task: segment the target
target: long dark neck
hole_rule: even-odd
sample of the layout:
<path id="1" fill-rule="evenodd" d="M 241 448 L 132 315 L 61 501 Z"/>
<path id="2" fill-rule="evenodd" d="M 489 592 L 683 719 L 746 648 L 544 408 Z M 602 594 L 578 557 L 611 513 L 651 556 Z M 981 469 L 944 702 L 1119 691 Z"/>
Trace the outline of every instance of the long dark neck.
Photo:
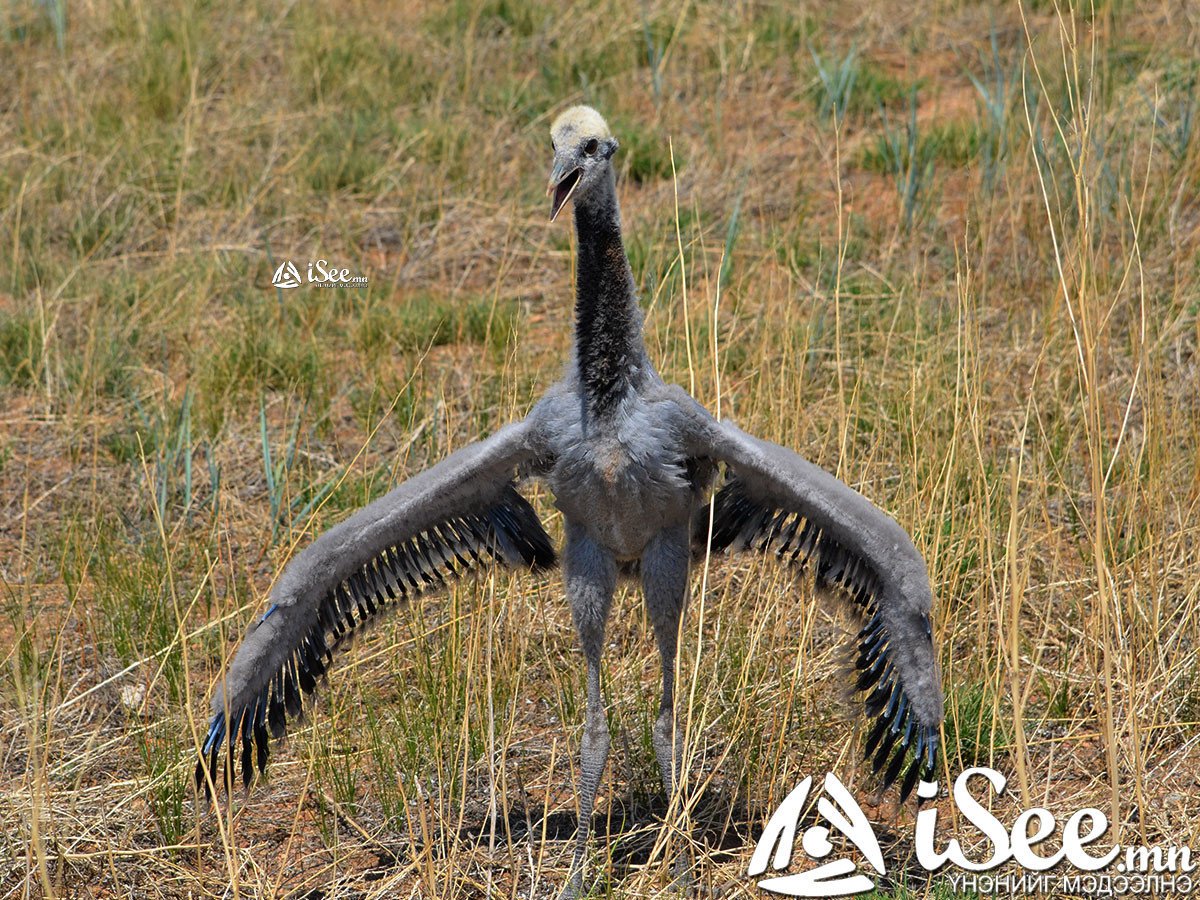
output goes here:
<path id="1" fill-rule="evenodd" d="M 592 414 L 601 415 L 613 409 L 624 395 L 631 390 L 646 368 L 644 345 L 642 339 L 642 315 L 637 303 L 632 275 L 622 242 L 620 217 L 612 171 L 585 197 L 575 200 L 575 220 L 578 242 L 575 337 L 578 372 L 587 408 Z"/>

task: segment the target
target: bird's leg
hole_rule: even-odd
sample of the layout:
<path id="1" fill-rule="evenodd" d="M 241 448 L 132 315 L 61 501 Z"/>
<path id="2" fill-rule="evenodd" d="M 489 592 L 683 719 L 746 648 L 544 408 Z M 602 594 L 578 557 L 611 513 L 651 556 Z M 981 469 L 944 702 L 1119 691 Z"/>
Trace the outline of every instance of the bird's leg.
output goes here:
<path id="1" fill-rule="evenodd" d="M 674 705 L 675 669 L 679 626 L 687 601 L 690 553 L 687 529 L 683 526 L 664 530 L 653 539 L 643 555 L 641 564 L 643 589 L 649 615 L 652 621 L 660 654 L 662 673 L 662 692 L 658 716 L 653 731 L 653 743 L 670 810 L 683 777 L 683 734 L 676 721 Z M 678 886 L 685 886 L 689 876 L 686 851 L 681 851 L 674 865 Z"/>
<path id="2" fill-rule="evenodd" d="M 568 538 L 564 557 L 567 594 L 587 666 L 587 710 L 582 742 L 578 794 L 578 820 L 573 858 L 567 882 L 560 896 L 561 899 L 583 897 L 582 874 L 596 795 L 609 752 L 610 741 L 600 684 L 600 665 L 607 619 L 615 586 L 617 570 L 613 557 L 585 536 L 583 529 L 568 525 Z"/>

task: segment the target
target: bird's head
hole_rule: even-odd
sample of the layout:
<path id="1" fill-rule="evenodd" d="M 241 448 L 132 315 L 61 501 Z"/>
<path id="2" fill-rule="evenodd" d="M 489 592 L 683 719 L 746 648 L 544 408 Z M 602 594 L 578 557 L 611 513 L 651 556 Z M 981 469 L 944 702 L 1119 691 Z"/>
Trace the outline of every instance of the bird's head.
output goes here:
<path id="1" fill-rule="evenodd" d="M 576 106 L 562 112 L 551 127 L 551 133 L 554 161 L 547 192 L 553 195 L 551 222 L 555 219 L 565 202 L 574 195 L 577 201 L 584 197 L 603 181 L 610 166 L 610 159 L 619 146 L 602 117 L 592 107 Z"/>

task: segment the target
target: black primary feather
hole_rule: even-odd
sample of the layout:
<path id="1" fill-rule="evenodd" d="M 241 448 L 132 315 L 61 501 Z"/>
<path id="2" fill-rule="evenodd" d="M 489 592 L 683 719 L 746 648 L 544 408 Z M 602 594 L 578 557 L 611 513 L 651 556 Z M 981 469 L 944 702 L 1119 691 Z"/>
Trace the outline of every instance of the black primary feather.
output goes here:
<path id="1" fill-rule="evenodd" d="M 773 554 L 796 568 L 812 563 L 818 585 L 840 589 L 849 599 L 861 627 L 856 637 L 855 692 L 862 694 L 865 716 L 876 720 L 864 746 L 864 754 L 886 787 L 895 783 L 908 760 L 908 769 L 900 787 L 900 800 L 907 799 L 919 777 L 932 775 L 939 738 L 938 724 L 919 722 L 898 670 L 893 646 L 896 636 L 890 634 L 881 611 L 884 574 L 874 571 L 870 563 L 800 514 L 755 500 L 733 473 L 712 500 L 710 552 L 753 550 Z M 707 507 L 694 518 L 693 535 L 694 553 L 702 556 L 709 532 L 709 511 Z M 927 615 L 917 638 L 933 645 Z"/>
<path id="2" fill-rule="evenodd" d="M 443 586 L 446 580 L 492 562 L 523 565 L 536 572 L 555 567 L 557 554 L 532 505 L 509 483 L 491 506 L 447 519 L 385 549 L 341 581 L 321 598 L 299 641 L 254 699 L 242 707 L 228 709 L 229 719 L 239 725 L 227 729 L 226 710 L 219 710 L 211 722 L 195 770 L 196 782 L 207 790 L 206 767 L 216 783 L 216 767 L 222 742 L 228 734 L 229 764 L 224 780 L 227 788 L 231 785 L 236 743 L 241 742 L 242 783 L 248 787 L 255 767 L 264 772 L 269 752 L 269 739 L 284 736 L 289 720 L 303 716 L 302 694 L 315 692 L 317 681 L 331 666 L 334 652 L 381 613 L 432 588 Z M 259 625 L 276 612 L 276 603 L 259 620 Z"/>

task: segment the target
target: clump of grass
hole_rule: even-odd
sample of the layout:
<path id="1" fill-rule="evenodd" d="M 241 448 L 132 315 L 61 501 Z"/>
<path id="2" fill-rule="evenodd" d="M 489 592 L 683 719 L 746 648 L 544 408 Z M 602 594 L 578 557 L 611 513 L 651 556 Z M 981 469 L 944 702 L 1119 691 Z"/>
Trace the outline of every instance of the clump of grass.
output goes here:
<path id="1" fill-rule="evenodd" d="M 132 61 L 130 71 L 135 74 L 134 84 L 137 108 L 148 124 L 169 122 L 182 117 L 194 90 L 202 96 L 212 89 L 222 76 L 222 64 L 214 47 L 215 37 L 210 30 L 216 24 L 188 9 L 174 9 L 155 7 L 148 16 L 140 16 L 127 9 L 119 11 L 115 24 L 127 37 L 137 58 Z"/>
<path id="2" fill-rule="evenodd" d="M 1152 99 L 1143 88 L 1142 93 L 1154 119 L 1157 139 L 1168 152 L 1176 164 L 1181 164 L 1187 156 L 1195 135 L 1197 122 L 1200 118 L 1200 68 L 1194 62 L 1188 65 L 1176 63 L 1168 68 L 1162 80 L 1162 95 L 1158 100 Z"/>
<path id="3" fill-rule="evenodd" d="M 187 387 L 176 411 L 168 407 L 147 410 L 135 395 L 130 403 L 136 410 L 139 422 L 125 424 L 103 436 L 100 441 L 117 462 L 128 465 L 138 471 L 146 496 L 152 496 L 159 521 L 165 523 L 175 520 L 179 514 L 186 520 L 192 515 L 203 481 L 207 481 L 209 503 L 215 508 L 219 491 L 219 469 L 209 444 L 195 445 L 192 434 L 193 392 Z"/>
<path id="4" fill-rule="evenodd" d="M 903 109 L 914 94 L 920 92 L 926 85 L 925 80 L 920 78 L 914 80 L 903 77 L 870 60 L 864 60 L 859 67 L 854 97 L 857 111 L 863 113 L 870 113 L 880 108 L 887 109 Z"/>
<path id="5" fill-rule="evenodd" d="M 63 53 L 65 49 L 68 20 L 65 0 L 43 0 L 43 2 L 25 4 L 12 10 L 6 18 L 3 33 L 4 40 L 13 42 L 36 41 L 52 37 L 59 53 Z"/>
<path id="6" fill-rule="evenodd" d="M 527 38 L 544 33 L 547 22 L 551 18 L 549 9 L 545 4 L 538 2 L 527 3 L 510 0 L 455 0 L 442 7 L 427 20 L 428 27 L 435 33 L 450 38 L 459 38 L 464 23 L 471 23 L 480 37 L 516 39 Z"/>
<path id="7" fill-rule="evenodd" d="M 5 382 L 18 387 L 31 387 L 39 382 L 42 370 L 45 341 L 41 317 L 36 310 L 0 313 L 0 376 Z"/>
<path id="8" fill-rule="evenodd" d="M 177 764 L 182 748 L 175 733 L 164 735 L 147 733 L 140 745 L 148 786 L 148 804 L 163 845 L 173 847 L 179 846 L 192 826 L 190 804 L 194 791 L 187 772 Z"/>
<path id="9" fill-rule="evenodd" d="M 820 23 L 817 18 L 790 4 L 763 4 L 750 8 L 750 25 L 759 44 L 766 49 L 765 55 L 771 60 L 782 59 L 794 66 L 803 61 L 796 55 L 796 48 L 814 39 L 820 29 Z"/>
<path id="10" fill-rule="evenodd" d="M 254 305 L 240 317 L 240 323 L 228 340 L 197 355 L 199 370 L 196 375 L 198 399 L 203 405 L 207 426 L 211 435 L 218 432 L 221 422 L 220 413 L 230 405 L 262 391 L 288 390 L 318 403 L 329 394 L 335 371 L 329 364 L 315 333 L 296 317 L 272 311 L 268 302 Z"/>
<path id="11" fill-rule="evenodd" d="M 985 681 L 974 681 L 966 684 L 952 686 L 949 691 L 945 727 L 945 754 L 956 769 L 982 765 L 987 766 L 1003 765 L 1004 758 L 1014 745 L 1010 721 L 1005 715 L 997 693 Z"/>
<path id="12" fill-rule="evenodd" d="M 69 236 L 75 245 L 76 252 L 82 257 L 123 246 L 136 231 L 144 225 L 146 202 L 144 198 L 138 198 L 129 194 L 123 194 L 99 209 L 84 211 L 71 225 Z"/>
<path id="13" fill-rule="evenodd" d="M 347 112 L 338 111 L 325 117 L 316 127 L 309 151 L 308 182 L 314 193 L 329 193 L 343 190 L 364 191 L 373 179 L 379 177 L 401 133 L 400 125 L 392 116 L 377 108 L 360 109 Z"/>
<path id="14" fill-rule="evenodd" d="M 811 90 L 819 119 L 826 120 L 833 113 L 839 123 L 848 111 L 855 116 L 871 115 L 878 110 L 903 106 L 912 95 L 922 87 L 922 80 L 909 81 L 887 70 L 878 64 L 861 56 L 855 44 L 843 54 L 833 52 L 824 58 L 810 44 L 809 51 L 818 77 Z"/>
<path id="15" fill-rule="evenodd" d="M 968 76 L 978 92 L 981 114 L 979 151 L 982 156 L 985 188 L 991 188 L 996 182 L 1009 149 L 1011 112 L 1014 99 L 1021 84 L 1019 58 L 1006 63 L 1002 60 L 996 27 L 993 23 L 990 33 L 990 56 L 986 59 L 981 56 L 982 72 L 980 78 L 968 71 Z"/>
<path id="16" fill-rule="evenodd" d="M 488 297 L 468 297 L 457 301 L 418 293 L 400 305 L 392 301 L 372 305 L 360 321 L 356 336 L 358 351 L 369 359 L 378 359 L 380 355 L 390 351 L 407 352 L 460 343 L 481 345 L 500 352 L 510 343 L 519 319 L 519 309 L 512 303 L 498 303 Z"/>
<path id="17" fill-rule="evenodd" d="M 901 223 L 906 229 L 928 212 L 936 160 L 940 158 L 958 162 L 973 158 L 978 149 L 978 133 L 972 128 L 958 129 L 946 126 L 932 132 L 922 133 L 917 120 L 917 97 L 915 93 L 911 97 L 909 115 L 902 129 L 892 124 L 885 111 L 883 115 L 883 129 L 877 138 L 875 147 L 862 153 L 858 162 L 865 168 L 894 176 L 901 203 Z"/>
<path id="18" fill-rule="evenodd" d="M 421 58 L 417 47 L 397 43 L 379 30 L 328 21 L 315 10 L 297 10 L 293 12 L 292 40 L 285 62 L 290 82 L 305 103 L 324 104 L 334 115 L 347 114 L 352 117 L 374 111 L 391 122 L 396 118 L 390 113 L 396 104 L 420 105 L 429 102 L 437 84 L 426 61 Z"/>
<path id="19" fill-rule="evenodd" d="M 260 397 L 260 435 L 263 470 L 271 524 L 270 541 L 275 542 L 281 534 L 290 537 L 294 525 L 306 524 L 309 517 L 340 483 L 343 471 L 336 471 L 328 475 L 322 484 L 309 478 L 298 480 L 298 453 L 302 445 L 310 442 L 312 427 L 302 438 L 301 431 L 308 408 L 307 403 L 296 412 L 287 433 L 285 446 L 273 451 L 265 404 Z"/>
<path id="20" fill-rule="evenodd" d="M 862 150 L 855 162 L 864 169 L 882 174 L 894 174 L 907 171 L 915 159 L 918 163 L 934 161 L 952 167 L 965 167 L 979 156 L 985 140 L 977 123 L 970 121 L 952 121 L 935 124 L 923 131 L 918 131 L 915 146 L 908 139 L 907 129 L 903 137 L 891 130 L 877 140 L 876 145 Z"/>
<path id="21" fill-rule="evenodd" d="M 615 117 L 612 126 L 621 136 L 621 173 L 635 185 L 671 178 L 671 158 L 665 134 L 659 129 L 622 117 Z M 676 157 L 676 170 L 682 170 L 686 164 L 686 160 Z"/>
<path id="22" fill-rule="evenodd" d="M 810 46 L 809 50 L 812 56 L 818 78 L 814 93 L 819 118 L 826 119 L 833 113 L 840 124 L 853 94 L 853 89 L 860 70 L 860 62 L 856 47 L 851 47 L 840 59 L 834 54 L 826 61 Z"/>
<path id="23" fill-rule="evenodd" d="M 354 385 L 348 392 L 348 397 L 358 422 L 365 433 L 373 433 L 384 417 L 388 415 L 401 434 L 412 435 L 420 415 L 424 412 L 423 382 L 420 372 L 410 374 L 399 383 L 394 384 L 384 379 L 373 379 L 369 385 Z"/>

